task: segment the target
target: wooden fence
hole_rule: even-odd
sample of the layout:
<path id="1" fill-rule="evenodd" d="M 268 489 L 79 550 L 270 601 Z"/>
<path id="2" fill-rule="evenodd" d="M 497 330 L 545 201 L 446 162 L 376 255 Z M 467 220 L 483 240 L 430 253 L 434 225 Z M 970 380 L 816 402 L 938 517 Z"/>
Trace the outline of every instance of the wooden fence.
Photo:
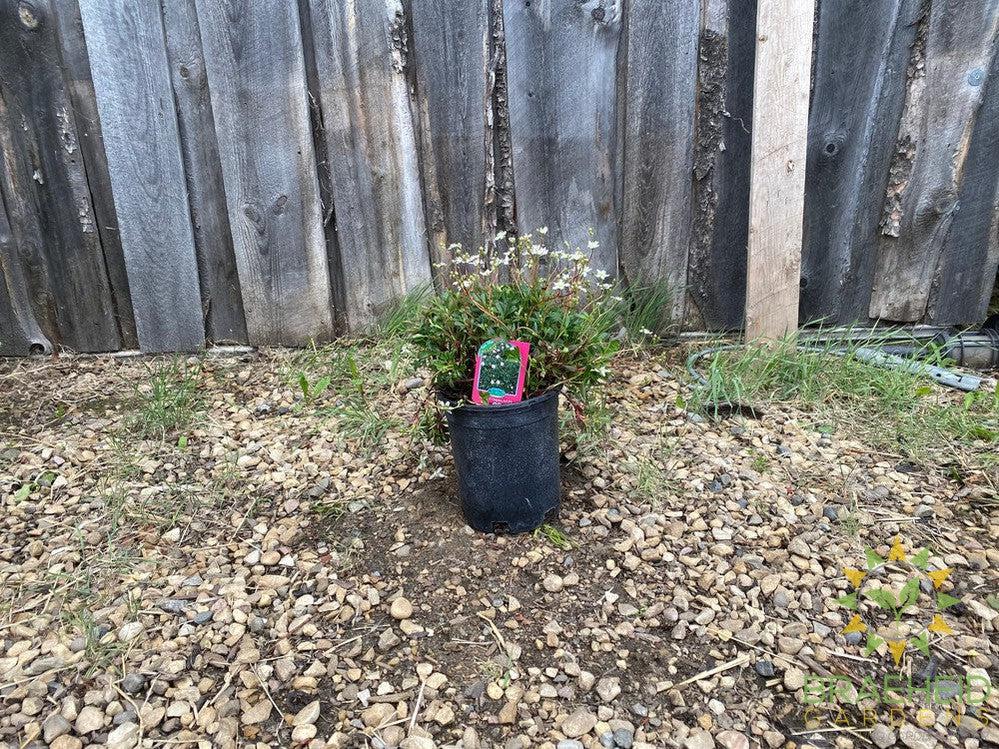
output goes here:
<path id="1" fill-rule="evenodd" d="M 752 122 L 756 0 L 265 0 L 0 0 L 0 355 L 61 346 L 80 351 L 191 350 L 219 341 L 293 345 L 370 325 L 400 293 L 429 281 L 453 241 L 476 247 L 497 231 L 549 227 L 551 240 L 585 244 L 590 229 L 600 243 L 593 260 L 627 279 L 663 279 L 677 289 L 676 313 L 692 327 L 737 328 L 745 304 L 750 158 Z M 803 320 L 971 323 L 984 315 L 999 263 L 999 0 L 821 0 L 815 17 L 800 305 Z"/>

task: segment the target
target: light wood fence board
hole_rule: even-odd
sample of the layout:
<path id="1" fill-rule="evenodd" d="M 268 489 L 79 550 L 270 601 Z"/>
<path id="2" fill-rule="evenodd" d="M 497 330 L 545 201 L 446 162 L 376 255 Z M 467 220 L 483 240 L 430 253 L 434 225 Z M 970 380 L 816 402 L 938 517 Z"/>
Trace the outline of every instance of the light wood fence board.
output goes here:
<path id="1" fill-rule="evenodd" d="M 814 5 L 812 0 L 765 0 L 760 6 L 757 21 L 757 38 L 751 168 L 745 328 L 747 338 L 778 337 L 797 329 L 809 90 Z"/>

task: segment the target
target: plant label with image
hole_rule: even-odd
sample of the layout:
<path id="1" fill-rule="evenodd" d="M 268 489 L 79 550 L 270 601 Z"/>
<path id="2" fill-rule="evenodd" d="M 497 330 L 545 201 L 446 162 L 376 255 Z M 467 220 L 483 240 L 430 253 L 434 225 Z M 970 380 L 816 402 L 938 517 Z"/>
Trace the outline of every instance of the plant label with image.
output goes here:
<path id="1" fill-rule="evenodd" d="M 496 338 L 485 342 L 480 346 L 476 355 L 472 399 L 475 404 L 500 404 L 520 402 L 523 396 L 530 343 L 505 340 Z"/>

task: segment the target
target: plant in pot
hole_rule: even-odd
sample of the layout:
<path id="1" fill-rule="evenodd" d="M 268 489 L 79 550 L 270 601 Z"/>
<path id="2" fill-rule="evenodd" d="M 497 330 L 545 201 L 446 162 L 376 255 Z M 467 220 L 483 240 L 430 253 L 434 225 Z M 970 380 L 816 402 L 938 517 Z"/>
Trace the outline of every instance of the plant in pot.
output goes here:
<path id="1" fill-rule="evenodd" d="M 446 287 L 428 300 L 413 337 L 417 364 L 429 371 L 436 399 L 436 413 L 444 412 L 456 465 L 464 515 L 471 526 L 485 532 L 529 532 L 558 510 L 560 499 L 558 412 L 560 395 L 582 419 L 596 387 L 602 383 L 617 345 L 614 334 L 618 314 L 605 273 L 591 270 L 587 255 L 581 250 L 549 250 L 543 243 L 545 229 L 536 234 L 507 239 L 501 232 L 489 253 L 467 254 L 458 246 L 452 246 L 453 260 L 441 267 Z M 471 402 L 476 357 L 483 343 L 496 341 L 505 361 L 511 360 L 506 341 L 530 343 L 530 352 L 521 402 L 477 405 Z M 506 367 L 497 357 L 489 366 Z"/>

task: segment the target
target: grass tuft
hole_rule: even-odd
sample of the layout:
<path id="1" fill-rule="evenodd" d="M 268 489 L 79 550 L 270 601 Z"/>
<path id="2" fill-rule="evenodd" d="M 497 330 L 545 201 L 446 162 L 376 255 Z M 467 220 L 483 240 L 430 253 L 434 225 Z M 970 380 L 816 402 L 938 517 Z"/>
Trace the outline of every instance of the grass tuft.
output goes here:
<path id="1" fill-rule="evenodd" d="M 129 425 L 131 431 L 142 437 L 163 439 L 186 429 L 194 423 L 200 404 L 199 385 L 201 370 L 199 365 L 190 365 L 175 359 L 164 362 L 157 362 L 147 366 L 149 374 L 148 383 L 137 388 L 134 397 L 136 406 Z"/>
<path id="2" fill-rule="evenodd" d="M 533 532 L 536 539 L 544 539 L 551 545 L 556 548 L 562 550 L 570 550 L 572 546 L 570 539 L 562 530 L 550 524 L 544 523 Z"/>
<path id="3" fill-rule="evenodd" d="M 618 296 L 618 315 L 629 340 L 638 343 L 671 337 L 675 330 L 672 317 L 674 301 L 676 296 L 673 290 L 665 281 L 638 283 L 622 288 Z"/>
<path id="4" fill-rule="evenodd" d="M 727 406 L 765 408 L 768 404 L 789 403 L 813 414 L 818 425 L 846 428 L 867 440 L 870 445 L 894 451 L 914 460 L 922 460 L 935 451 L 946 450 L 958 444 L 986 452 L 999 440 L 999 393 L 981 390 L 973 393 L 961 393 L 938 387 L 917 374 L 873 366 L 857 358 L 857 349 L 882 345 L 883 338 L 875 336 L 863 341 L 832 340 L 816 345 L 819 350 L 801 350 L 792 337 L 773 342 L 754 343 L 738 349 L 713 354 L 704 373 L 706 382 L 696 389 L 695 399 L 701 407 L 717 415 Z M 927 363 L 945 365 L 937 352 L 927 348 Z M 842 349 L 843 355 L 830 353 Z"/>

